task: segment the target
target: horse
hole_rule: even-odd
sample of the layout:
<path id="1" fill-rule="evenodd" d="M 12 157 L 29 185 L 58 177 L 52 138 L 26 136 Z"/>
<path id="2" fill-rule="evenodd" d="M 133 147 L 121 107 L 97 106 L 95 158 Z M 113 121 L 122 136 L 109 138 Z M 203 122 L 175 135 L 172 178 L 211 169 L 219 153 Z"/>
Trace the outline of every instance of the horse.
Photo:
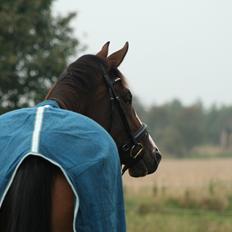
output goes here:
<path id="1" fill-rule="evenodd" d="M 41 111 L 46 111 L 52 105 L 65 112 L 62 117 L 72 112 L 72 120 L 75 121 L 77 116 L 74 112 L 84 116 L 85 120 L 79 115 L 79 120 L 85 122 L 86 118 L 93 120 L 97 125 L 89 123 L 99 132 L 92 140 L 97 144 L 107 153 L 112 153 L 111 157 L 116 164 L 110 163 L 109 175 L 113 174 L 115 191 L 119 193 L 116 198 L 118 208 L 115 212 L 115 218 L 121 218 L 116 226 L 111 225 L 97 214 L 96 218 L 100 217 L 105 222 L 100 225 L 100 221 L 88 222 L 92 225 L 87 225 L 83 211 L 90 215 L 95 213 L 94 208 L 88 211 L 83 203 L 82 195 L 76 194 L 72 181 L 60 164 L 37 154 L 32 152 L 19 163 L 1 198 L 0 211 L 0 231 L 51 231 L 55 232 L 64 231 L 84 231 L 125 231 L 124 213 L 122 192 L 122 188 L 117 167 L 117 157 L 122 165 L 122 174 L 129 170 L 129 175 L 133 177 L 141 177 L 154 173 L 157 169 L 161 159 L 160 151 L 147 131 L 147 127 L 138 116 L 132 104 L 132 96 L 125 78 L 118 68 L 123 61 L 128 51 L 129 46 L 128 42 L 119 50 L 109 56 L 109 43 L 108 41 L 96 55 L 84 55 L 75 61 L 67 67 L 50 90 L 45 98 L 45 103 L 38 110 L 38 122 L 42 121 Z M 100 184 L 104 179 L 104 171 L 108 167 L 104 164 L 104 170 L 99 169 L 95 175 Z M 34 128 L 33 137 L 35 141 L 41 129 Z M 105 204 L 101 211 L 103 216 L 107 208 Z M 92 133 L 92 129 L 86 128 L 87 133 Z M 32 219 L 28 221 L 28 213 Z M 98 136 L 102 139 L 98 142 Z"/>
<path id="2" fill-rule="evenodd" d="M 149 134 L 146 129 L 146 125 L 141 122 L 132 105 L 132 95 L 124 77 L 118 69 L 127 53 L 129 45 L 126 43 L 123 48 L 108 57 L 109 43 L 106 43 L 101 50 L 96 56 L 87 55 L 82 57 L 70 65 L 68 69 L 62 74 L 59 80 L 49 92 L 45 99 L 53 99 L 57 101 L 62 108 L 71 110 L 85 115 L 96 121 L 110 133 L 117 145 L 119 151 L 121 163 L 127 167 L 123 171 L 129 168 L 130 175 L 134 177 L 144 176 L 153 173 L 157 168 L 161 157 L 158 148 Z M 95 75 L 95 79 L 88 80 Z M 81 105 L 80 100 L 86 102 Z M 86 69 L 90 75 L 87 77 Z"/>

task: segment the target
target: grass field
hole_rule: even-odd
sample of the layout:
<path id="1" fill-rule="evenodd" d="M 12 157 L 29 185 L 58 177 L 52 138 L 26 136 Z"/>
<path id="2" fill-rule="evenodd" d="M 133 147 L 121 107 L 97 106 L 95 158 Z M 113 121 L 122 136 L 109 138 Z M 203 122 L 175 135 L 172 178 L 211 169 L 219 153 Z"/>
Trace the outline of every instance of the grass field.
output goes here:
<path id="1" fill-rule="evenodd" d="M 127 220 L 127 226 L 129 232 L 197 232 L 232 232 L 232 158 L 225 158 L 223 159 L 215 159 L 167 160 L 163 160 L 156 174 L 142 178 L 136 179 L 124 176 L 124 186 L 126 202 Z"/>

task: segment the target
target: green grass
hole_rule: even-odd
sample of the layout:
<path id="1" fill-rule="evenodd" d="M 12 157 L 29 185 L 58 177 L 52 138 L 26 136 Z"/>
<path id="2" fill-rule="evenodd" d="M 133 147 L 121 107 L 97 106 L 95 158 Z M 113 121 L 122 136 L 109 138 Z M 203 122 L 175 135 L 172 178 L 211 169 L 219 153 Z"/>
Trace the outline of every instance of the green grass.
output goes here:
<path id="1" fill-rule="evenodd" d="M 143 198 L 139 199 L 139 201 L 137 197 L 127 197 L 126 200 L 127 222 L 127 226 L 128 232 L 192 232 L 232 232 L 232 211 L 227 210 L 223 212 L 212 210 L 195 209 L 187 208 L 182 208 L 178 206 L 174 205 L 170 206 L 162 205 L 155 205 L 152 201 L 152 199 L 147 198 Z"/>
<path id="2" fill-rule="evenodd" d="M 135 212 L 130 212 L 127 214 L 128 228 L 127 226 L 129 232 L 153 232 L 157 231 L 162 232 L 222 232 L 231 232 L 232 228 L 231 215 L 227 217 L 213 214 L 209 212 L 204 214 L 190 214 L 183 211 L 178 213 L 175 211 L 171 212 L 155 212 L 144 215 L 139 215 Z"/>

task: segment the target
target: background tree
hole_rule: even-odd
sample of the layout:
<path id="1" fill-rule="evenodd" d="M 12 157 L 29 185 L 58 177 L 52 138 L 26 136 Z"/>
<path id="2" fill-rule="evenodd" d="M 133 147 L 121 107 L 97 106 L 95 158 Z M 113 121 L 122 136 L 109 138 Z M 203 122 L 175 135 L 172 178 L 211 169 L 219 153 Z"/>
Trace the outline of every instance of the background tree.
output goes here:
<path id="1" fill-rule="evenodd" d="M 34 1 L 28 0 L 1 0 L 0 9 L 0 113 L 24 106 L 29 106 L 42 99 L 46 93 L 51 84 L 62 71 L 67 64 L 67 60 L 70 56 L 75 54 L 79 41 L 73 35 L 73 31 L 70 25 L 71 20 L 75 17 L 75 13 L 71 13 L 64 17 L 58 16 L 52 16 L 51 7 L 53 0 L 38 0 Z"/>
<path id="2" fill-rule="evenodd" d="M 158 146 L 164 154 L 168 154 L 177 157 L 187 157 L 195 153 L 197 148 L 204 147 L 208 147 L 212 149 L 217 153 L 220 146 L 221 135 L 223 130 L 232 130 L 232 106 L 224 106 L 218 107 L 214 105 L 209 108 L 205 108 L 200 101 L 185 107 L 178 99 L 161 105 L 153 105 L 147 109 L 137 99 L 134 103 L 139 115 L 142 115 L 143 120 L 148 124 L 148 127 L 151 134 L 157 141 Z"/>

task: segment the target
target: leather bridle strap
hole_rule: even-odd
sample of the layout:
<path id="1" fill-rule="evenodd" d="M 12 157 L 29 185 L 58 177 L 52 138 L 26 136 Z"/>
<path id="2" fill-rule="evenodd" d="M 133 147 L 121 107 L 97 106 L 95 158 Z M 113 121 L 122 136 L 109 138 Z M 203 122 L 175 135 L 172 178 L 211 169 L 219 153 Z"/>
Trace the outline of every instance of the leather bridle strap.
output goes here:
<path id="1" fill-rule="evenodd" d="M 126 143 L 119 147 L 119 151 L 120 150 L 124 152 L 129 152 L 130 156 L 129 157 L 125 159 L 125 165 L 122 170 L 122 175 L 124 174 L 127 169 L 132 167 L 133 166 L 142 159 L 142 152 L 144 149 L 143 145 L 138 141 L 144 136 L 148 134 L 147 130 L 146 129 L 147 126 L 144 124 L 140 127 L 138 131 L 134 134 L 131 132 L 130 126 L 122 106 L 120 97 L 117 94 L 113 86 L 115 82 L 115 80 L 112 81 L 109 76 L 104 67 L 102 65 L 103 75 L 107 85 L 110 97 L 111 103 L 116 105 L 118 111 L 125 129 L 128 135 L 130 142 Z M 113 105 L 112 108 L 113 110 Z"/>

